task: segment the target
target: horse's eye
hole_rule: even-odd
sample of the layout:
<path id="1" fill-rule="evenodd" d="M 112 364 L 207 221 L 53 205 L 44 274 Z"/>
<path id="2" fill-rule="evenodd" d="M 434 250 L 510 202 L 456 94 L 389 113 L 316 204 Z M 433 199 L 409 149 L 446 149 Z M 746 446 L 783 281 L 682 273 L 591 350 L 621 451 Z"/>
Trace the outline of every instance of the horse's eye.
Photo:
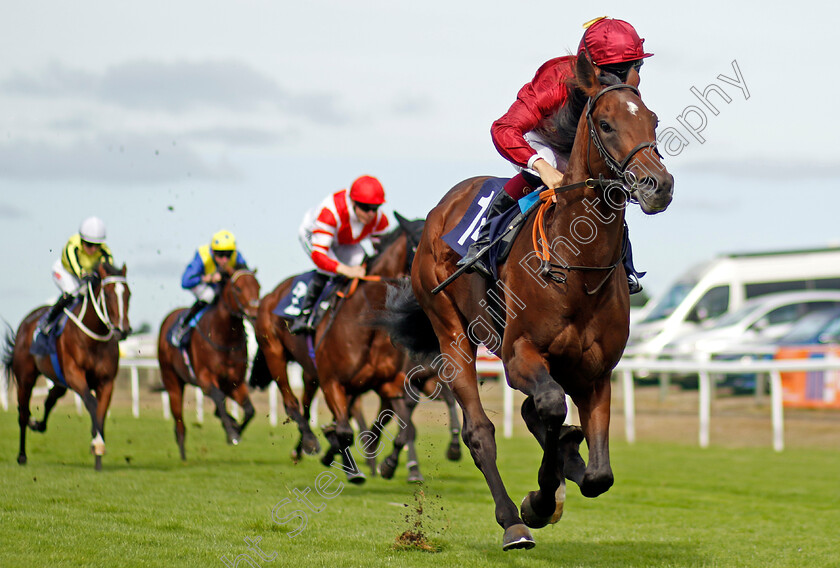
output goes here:
<path id="1" fill-rule="evenodd" d="M 604 133 L 608 133 L 613 131 L 612 127 L 605 121 L 601 120 L 599 124 L 600 128 Z"/>

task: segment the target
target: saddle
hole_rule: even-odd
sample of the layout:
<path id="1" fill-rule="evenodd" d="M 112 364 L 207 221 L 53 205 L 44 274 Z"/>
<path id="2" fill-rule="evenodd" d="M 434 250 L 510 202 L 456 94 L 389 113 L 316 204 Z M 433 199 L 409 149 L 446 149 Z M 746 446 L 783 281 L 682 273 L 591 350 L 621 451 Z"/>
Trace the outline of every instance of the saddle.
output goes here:
<path id="1" fill-rule="evenodd" d="M 492 271 L 494 280 L 498 279 L 497 266 L 505 262 L 510 252 L 512 245 L 524 224 L 519 217 L 527 217 L 537 209 L 533 206 L 539 201 L 539 191 L 533 191 L 518 200 L 518 207 L 514 207 L 490 221 L 489 231 L 491 243 L 499 236 L 508 231 L 486 254 L 487 260 L 486 264 Z M 461 257 L 465 255 L 469 247 L 477 238 L 480 227 L 486 220 L 484 215 L 497 191 L 504 191 L 504 186 L 508 182 L 508 178 L 489 178 L 483 184 L 462 218 L 452 230 L 441 238 Z M 622 261 L 628 276 L 642 277 L 646 273 L 637 271 L 633 263 L 632 252 L 627 225 L 625 221 L 624 230 L 625 254 Z"/>
<path id="2" fill-rule="evenodd" d="M 300 306 L 307 292 L 310 282 L 317 271 L 314 270 L 295 276 L 289 293 L 281 297 L 273 311 L 274 314 L 290 322 L 294 320 L 301 312 Z M 329 310 L 333 307 L 337 299 L 336 293 L 344 281 L 343 277 L 329 279 L 313 308 L 312 321 L 313 328 L 317 326 Z"/>
<path id="3" fill-rule="evenodd" d="M 56 374 L 57 378 L 62 385 L 67 386 L 66 380 L 60 365 L 57 354 L 57 342 L 65 327 L 69 319 L 65 312 L 62 311 L 57 317 L 55 323 L 46 335 L 41 331 L 45 327 L 49 309 L 40 318 L 33 332 L 33 338 L 30 348 L 30 353 L 34 356 L 49 357 Z M 82 299 L 78 298 L 66 308 L 71 310 L 75 308 Z"/>
<path id="4" fill-rule="evenodd" d="M 185 310 L 180 313 L 173 324 L 171 325 L 167 334 L 167 341 L 174 347 L 182 349 L 187 347 L 190 342 L 192 332 L 204 314 L 208 311 L 212 304 L 208 304 L 203 308 L 188 322 L 185 321 L 189 314 L 189 310 Z M 176 333 L 182 326 L 187 328 L 180 341 L 177 341 Z"/>

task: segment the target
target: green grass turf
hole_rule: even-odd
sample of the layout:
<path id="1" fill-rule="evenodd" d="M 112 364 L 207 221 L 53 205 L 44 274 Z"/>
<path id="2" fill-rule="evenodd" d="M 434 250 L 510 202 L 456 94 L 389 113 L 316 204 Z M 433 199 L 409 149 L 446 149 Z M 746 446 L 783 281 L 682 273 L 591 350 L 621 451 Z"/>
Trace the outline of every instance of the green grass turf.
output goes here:
<path id="1" fill-rule="evenodd" d="M 219 421 L 210 414 L 202 426 L 188 418 L 187 463 L 180 463 L 170 421 L 150 413 L 136 420 L 125 409 L 115 409 L 107 422 L 107 452 L 102 473 L 93 471 L 88 419 L 76 415 L 70 404 L 57 407 L 46 434 L 28 433 L 28 466 L 16 464 L 18 436 L 16 411 L 0 412 L 0 561 L 3 568 L 50 566 L 225 566 L 220 557 L 231 559 L 248 552 L 244 538 L 262 538 L 261 549 L 277 556 L 251 564 L 240 560 L 239 567 L 507 566 L 548 567 L 840 566 L 840 452 L 818 450 L 774 452 L 768 449 L 724 449 L 639 442 L 632 446 L 614 438 L 611 449 L 616 486 L 596 499 L 586 499 L 570 484 L 564 517 L 557 525 L 533 532 L 538 546 L 530 551 L 501 552 L 502 531 L 495 522 L 490 493 L 468 454 L 457 464 L 443 459 L 447 439 L 444 427 L 431 424 L 420 431 L 419 450 L 427 483 L 421 489 L 407 484 L 404 457 L 395 480 L 371 479 L 362 487 L 345 484 L 337 497 L 325 501 L 314 494 L 315 479 L 325 470 L 313 457 L 293 466 L 288 457 L 296 432 L 291 424 L 271 428 L 262 414 L 253 421 L 239 447 L 226 446 Z M 500 469 L 515 503 L 534 487 L 540 454 L 532 438 L 499 439 Z M 282 498 L 292 499 L 278 517 L 302 508 L 291 491 L 309 488 L 313 503 L 324 506 L 320 513 L 309 512 L 306 527 L 291 539 L 297 518 L 283 525 L 273 522 L 271 510 Z M 395 538 L 418 522 L 438 552 L 392 549 Z"/>

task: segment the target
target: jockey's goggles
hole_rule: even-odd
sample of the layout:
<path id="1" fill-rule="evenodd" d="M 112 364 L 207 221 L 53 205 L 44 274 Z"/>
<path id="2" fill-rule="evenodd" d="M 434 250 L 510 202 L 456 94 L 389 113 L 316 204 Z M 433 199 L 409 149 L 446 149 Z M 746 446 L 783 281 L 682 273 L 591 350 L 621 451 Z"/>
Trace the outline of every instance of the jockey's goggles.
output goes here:
<path id="1" fill-rule="evenodd" d="M 216 250 L 213 251 L 214 256 L 218 256 L 224 258 L 230 258 L 232 255 L 232 251 Z"/>
<path id="2" fill-rule="evenodd" d="M 376 212 L 380 206 L 379 204 L 369 204 L 357 202 L 354 202 L 356 207 L 361 211 L 366 212 Z"/>
<path id="3" fill-rule="evenodd" d="M 604 71 L 617 76 L 622 82 L 626 81 L 631 69 L 635 69 L 637 73 L 644 63 L 643 59 L 638 59 L 638 60 L 627 62 L 612 64 L 607 64 L 599 66 Z"/>

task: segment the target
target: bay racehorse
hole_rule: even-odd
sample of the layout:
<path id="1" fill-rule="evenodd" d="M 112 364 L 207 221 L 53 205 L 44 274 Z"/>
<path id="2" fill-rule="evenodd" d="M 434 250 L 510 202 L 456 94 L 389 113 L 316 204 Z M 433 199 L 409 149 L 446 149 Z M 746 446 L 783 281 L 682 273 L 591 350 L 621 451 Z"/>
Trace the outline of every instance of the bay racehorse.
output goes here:
<path id="1" fill-rule="evenodd" d="M 409 408 L 403 392 L 406 358 L 402 349 L 394 347 L 386 334 L 369 323 L 370 313 L 385 306 L 387 282 L 406 275 L 422 228 L 423 221 L 410 221 L 396 215 L 401 227 L 382 237 L 378 246 L 379 252 L 369 263 L 368 273 L 376 278 L 372 281 L 358 282 L 352 294 L 345 286 L 344 297 L 319 324 L 311 341 L 301 335 L 291 335 L 283 319 L 273 313 L 280 300 L 291 292 L 294 277 L 285 280 L 261 300 L 255 329 L 259 348 L 252 371 L 251 386 L 266 386 L 271 379 L 276 381 L 282 395 L 287 416 L 297 424 L 301 437 L 292 457 L 297 458 L 302 452 L 311 455 L 320 451 L 320 445 L 309 425 L 310 404 L 319 386 L 335 419 L 335 427 L 327 429 L 330 446 L 322 460 L 328 466 L 337 452 L 343 454 L 350 481 L 361 483 L 365 477 L 346 459 L 354 437 L 349 421 L 355 399 L 367 391 L 376 391 L 382 401 L 382 411 L 378 417 L 385 421 L 393 416 L 399 419 L 401 430 L 394 440 L 394 450 L 380 469 L 383 476 L 392 477 L 397 466 L 399 452 L 404 445 L 413 442 L 414 434 Z M 295 361 L 302 366 L 304 387 L 302 408 L 289 383 L 286 365 Z M 410 469 L 409 479 L 421 479 L 416 465 Z M 375 420 L 371 432 L 377 434 L 381 432 L 382 423 Z M 360 428 L 365 429 L 361 415 L 355 412 Z M 367 447 L 375 447 L 375 439 L 368 439 Z M 315 352 L 314 360 L 310 354 L 310 346 Z M 455 447 L 460 451 L 456 436 Z M 457 450 L 449 450 L 453 457 Z"/>
<path id="2" fill-rule="evenodd" d="M 555 118 L 559 127 L 564 120 L 577 128 L 562 189 L 542 191 L 538 213 L 527 218 L 499 272 L 499 280 L 491 284 L 477 274 L 462 276 L 437 294 L 432 292 L 456 270 L 457 256 L 441 238 L 454 228 L 487 178 L 473 178 L 456 185 L 429 214 L 411 272 L 411 288 L 389 298 L 392 336 L 415 352 L 437 357 L 430 365 L 450 383 L 464 413 L 463 438 L 494 496 L 496 520 L 504 530 L 503 549 L 534 547 L 530 530 L 557 521 L 562 513 L 566 477 L 578 484 L 583 495 L 594 498 L 613 485 L 608 446 L 611 372 L 621 356 L 628 337 L 629 295 L 622 260 L 625 253 L 624 208 L 628 201 L 637 200 L 645 214 L 662 212 L 671 202 L 673 183 L 655 148 L 657 117 L 644 104 L 636 88 L 608 74 L 599 75 L 586 58 L 577 58 L 572 88 L 581 102 L 578 115 L 560 114 Z M 537 478 L 539 489 L 528 494 L 518 509 L 507 493 L 496 463 L 494 427 L 481 404 L 475 370 L 476 346 L 481 342 L 501 357 L 509 385 L 527 395 L 521 410 L 525 422 L 544 450 Z M 579 410 L 581 427 L 564 425 L 567 392 Z M 579 444 L 585 438 L 590 452 L 587 464 L 579 454 Z"/>
<path id="3" fill-rule="evenodd" d="M 161 326 L 158 341 L 158 358 L 163 384 L 168 392 L 171 410 L 175 424 L 175 434 L 182 461 L 186 459 L 185 446 L 185 427 L 183 419 L 183 387 L 188 383 L 198 387 L 211 398 L 216 407 L 215 414 L 220 418 L 229 444 L 239 444 L 242 432 L 255 413 L 245 380 L 248 364 L 247 339 L 243 319 L 255 320 L 261 289 L 253 271 L 241 268 L 230 275 L 222 271 L 221 289 L 214 302 L 209 306 L 192 331 L 187 348 L 176 348 L 168 341 L 169 330 L 187 308 L 177 309 L 167 315 Z M 225 408 L 226 397 L 230 397 L 245 411 L 242 423 L 238 424 Z"/>
<path id="4" fill-rule="evenodd" d="M 51 307 L 40 306 L 25 317 L 13 339 L 11 329 L 7 332 L 3 360 L 8 376 L 16 378 L 17 385 L 20 437 L 19 464 L 26 464 L 26 429 L 44 433 L 46 429 L 48 416 L 58 400 L 70 389 L 79 394 L 91 418 L 92 426 L 91 450 L 95 457 L 95 468 L 100 471 L 105 450 L 104 423 L 111 398 L 119 360 L 119 341 L 130 333 L 128 311 L 130 292 L 126 279 L 126 266 L 119 270 L 106 263 L 100 263 L 92 274 L 82 279 L 83 300 L 79 305 L 64 311 L 68 318 L 66 325 L 56 341 L 55 363 L 49 355 L 31 355 L 30 350 L 40 319 Z M 53 382 L 45 402 L 43 421 L 31 420 L 29 404 L 33 388 L 40 374 L 48 378 Z"/>

